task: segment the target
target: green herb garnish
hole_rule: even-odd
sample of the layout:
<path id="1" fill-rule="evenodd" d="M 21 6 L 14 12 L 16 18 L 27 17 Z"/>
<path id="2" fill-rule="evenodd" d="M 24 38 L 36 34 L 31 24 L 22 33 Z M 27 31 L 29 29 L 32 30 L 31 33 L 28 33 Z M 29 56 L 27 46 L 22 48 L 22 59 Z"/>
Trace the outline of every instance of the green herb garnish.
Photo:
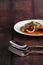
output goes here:
<path id="1" fill-rule="evenodd" d="M 30 26 L 34 26 L 41 23 L 32 21 L 30 24 L 32 25 Z"/>

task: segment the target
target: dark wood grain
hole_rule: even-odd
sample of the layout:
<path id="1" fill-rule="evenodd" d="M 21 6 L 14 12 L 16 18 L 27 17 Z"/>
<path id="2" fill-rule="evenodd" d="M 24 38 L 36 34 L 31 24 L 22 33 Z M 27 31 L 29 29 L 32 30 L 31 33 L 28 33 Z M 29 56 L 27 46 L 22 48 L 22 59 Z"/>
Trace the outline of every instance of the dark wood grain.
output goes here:
<path id="1" fill-rule="evenodd" d="M 12 7 L 11 6 L 12 4 L 10 0 L 3 0 L 1 1 L 0 2 L 0 28 L 8 28 L 8 29 L 12 27 L 12 22 L 13 24 L 12 19 Z"/>
<path id="2" fill-rule="evenodd" d="M 15 15 L 15 17 L 14 17 L 16 21 L 17 22 L 21 20 L 29 19 L 33 18 L 32 5 L 32 4 L 31 0 L 19 0 L 17 1 L 18 0 L 14 1 L 13 7 L 12 11 L 13 9 L 13 15 Z M 14 20 L 14 22 L 15 22 L 15 21 Z"/>
<path id="3" fill-rule="evenodd" d="M 39 19 L 43 19 L 43 11 L 42 13 L 43 9 L 43 0 L 39 1 L 41 0 L 34 0 L 34 5 L 35 17 Z"/>
<path id="4" fill-rule="evenodd" d="M 9 40 L 11 40 L 12 39 L 23 43 L 29 45 L 43 45 L 43 36 L 39 37 L 26 36 L 16 33 L 13 29 L 13 25 L 17 22 L 22 21 L 20 20 L 32 19 L 36 18 L 37 19 L 43 19 L 43 0 L 0 0 L 0 65 L 43 65 L 43 54 L 41 55 L 38 54 L 38 55 L 35 54 L 27 56 L 28 57 L 20 57 L 8 51 L 9 42 L 8 44 Z"/>
<path id="5" fill-rule="evenodd" d="M 11 34 L 12 34 L 10 29 L 9 32 L 6 28 L 6 30 L 2 29 L 4 30 L 0 30 L 0 65 L 11 65 L 11 57 L 12 53 L 8 51 L 9 42 L 11 39 Z"/>
<path id="6" fill-rule="evenodd" d="M 20 57 L 14 54 L 13 55 L 13 60 L 12 58 L 13 62 L 13 65 L 36 65 L 37 62 L 37 65 L 43 65 L 43 54 L 32 54 L 26 57 Z M 15 40 L 23 43 L 29 45 L 43 45 L 43 36 L 38 37 L 26 36 L 18 33 L 14 31 L 13 40 Z"/>
<path id="7" fill-rule="evenodd" d="M 13 9 L 14 23 L 18 22 L 22 20 L 35 18 L 38 19 L 43 19 L 43 11 L 42 13 L 43 9 L 43 0 L 39 1 L 41 0 L 15 0 L 17 1 L 13 1 L 16 3 L 12 6 L 14 6 Z M 12 64 L 15 65 L 43 65 L 43 54 L 36 54 L 30 55 L 26 57 L 20 57 L 14 54 L 11 56 L 13 56 L 12 59 Z M 29 45 L 43 45 L 43 36 L 39 37 L 35 37 L 22 35 L 14 31 L 13 30 L 12 39 L 23 43 Z"/>

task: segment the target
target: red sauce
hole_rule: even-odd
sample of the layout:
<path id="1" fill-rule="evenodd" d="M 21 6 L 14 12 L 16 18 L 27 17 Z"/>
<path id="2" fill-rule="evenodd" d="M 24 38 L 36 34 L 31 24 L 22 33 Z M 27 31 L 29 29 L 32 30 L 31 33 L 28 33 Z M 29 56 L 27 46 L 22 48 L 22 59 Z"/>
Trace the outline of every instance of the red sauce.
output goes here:
<path id="1" fill-rule="evenodd" d="M 24 27 L 22 26 L 20 29 L 20 31 L 26 34 L 43 34 L 43 30 L 41 31 L 29 32 L 25 32 L 23 31 Z"/>

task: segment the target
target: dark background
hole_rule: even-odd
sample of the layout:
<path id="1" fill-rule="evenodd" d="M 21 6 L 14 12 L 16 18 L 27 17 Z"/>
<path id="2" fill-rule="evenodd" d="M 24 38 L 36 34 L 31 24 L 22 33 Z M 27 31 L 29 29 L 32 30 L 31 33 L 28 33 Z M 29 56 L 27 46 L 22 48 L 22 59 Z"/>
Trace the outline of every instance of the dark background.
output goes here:
<path id="1" fill-rule="evenodd" d="M 15 61 L 15 59 L 19 59 L 17 57 L 14 57 L 15 59 L 13 59 L 13 54 L 11 52 L 8 51 L 9 40 L 13 39 L 13 27 L 15 23 L 22 20 L 26 20 L 26 19 L 43 19 L 43 0 L 0 0 L 0 65 L 19 65 L 18 63 L 16 63 L 17 61 L 14 63 L 13 60 Z M 37 62 L 35 62 L 33 64 Z M 31 63 L 30 65 L 32 65 Z M 27 65 L 27 64 L 24 64 Z M 21 58 L 22 59 L 22 58 Z M 20 59 L 19 60 L 20 60 Z M 32 59 L 31 59 L 32 60 Z M 23 61 L 23 60 L 22 61 Z M 29 64 L 28 65 L 29 65 Z M 39 64 L 38 64 L 39 65 Z"/>

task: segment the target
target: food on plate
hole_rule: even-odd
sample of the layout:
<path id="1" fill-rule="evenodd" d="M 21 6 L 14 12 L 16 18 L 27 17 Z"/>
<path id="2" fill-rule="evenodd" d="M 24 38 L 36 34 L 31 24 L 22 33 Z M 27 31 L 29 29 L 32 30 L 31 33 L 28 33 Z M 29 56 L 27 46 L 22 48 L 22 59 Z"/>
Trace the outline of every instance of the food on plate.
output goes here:
<path id="1" fill-rule="evenodd" d="M 41 34 L 42 33 L 43 35 L 43 24 L 42 24 L 38 22 L 31 21 L 31 22 L 25 24 L 25 25 L 20 27 L 20 30 L 25 33 L 34 33 L 32 34 L 36 33 L 34 34 L 40 33 Z"/>

